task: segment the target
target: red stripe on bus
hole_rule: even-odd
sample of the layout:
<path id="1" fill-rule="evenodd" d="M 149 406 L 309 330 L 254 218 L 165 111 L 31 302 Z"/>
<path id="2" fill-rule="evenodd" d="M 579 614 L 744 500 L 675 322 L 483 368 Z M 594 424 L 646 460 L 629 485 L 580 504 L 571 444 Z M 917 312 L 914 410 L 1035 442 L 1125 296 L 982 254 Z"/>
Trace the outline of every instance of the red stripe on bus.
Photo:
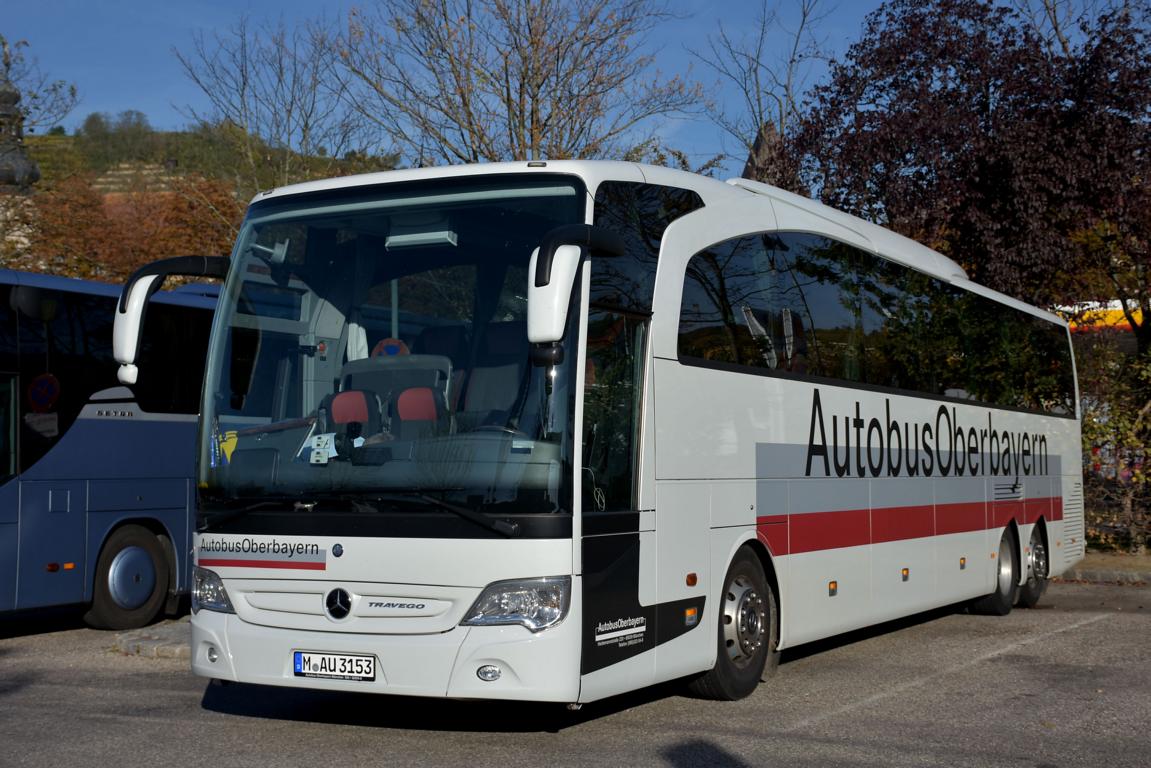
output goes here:
<path id="1" fill-rule="evenodd" d="M 775 516 L 761 517 L 757 519 L 757 533 L 759 538 L 767 547 L 771 556 L 789 555 L 788 515 L 777 515 Z"/>
<path id="2" fill-rule="evenodd" d="M 203 566 L 253 568 L 293 569 L 308 570 L 326 570 L 326 564 L 322 562 L 304 562 L 257 560 L 220 559 L 199 559 L 198 565 Z"/>
<path id="3" fill-rule="evenodd" d="M 870 543 L 870 509 L 830 512 L 818 512 L 791 515 L 789 521 L 789 534 L 790 554 L 856 546 Z"/>
<path id="4" fill-rule="evenodd" d="M 1021 500 L 1008 500 L 1004 501 L 991 501 L 990 506 L 990 528 L 1003 528 L 1013 520 L 1018 524 L 1022 524 L 1025 520 L 1026 503 Z"/>
<path id="5" fill-rule="evenodd" d="M 939 504 L 935 506 L 935 535 L 942 535 L 983 530 L 987 528 L 986 502 L 966 502 L 960 503 Z"/>
<path id="6" fill-rule="evenodd" d="M 974 502 L 848 510 L 757 517 L 757 534 L 774 555 L 793 554 L 951 534 L 1001 529 L 1014 520 L 1018 525 L 1034 523 L 1041 517 L 1049 521 L 1062 519 L 1062 499 L 1058 497 L 1022 501 Z"/>
<path id="7" fill-rule="evenodd" d="M 915 506 L 876 508 L 871 510 L 871 543 L 895 541 L 904 539 L 926 537 L 935 534 L 935 523 L 932 506 Z"/>

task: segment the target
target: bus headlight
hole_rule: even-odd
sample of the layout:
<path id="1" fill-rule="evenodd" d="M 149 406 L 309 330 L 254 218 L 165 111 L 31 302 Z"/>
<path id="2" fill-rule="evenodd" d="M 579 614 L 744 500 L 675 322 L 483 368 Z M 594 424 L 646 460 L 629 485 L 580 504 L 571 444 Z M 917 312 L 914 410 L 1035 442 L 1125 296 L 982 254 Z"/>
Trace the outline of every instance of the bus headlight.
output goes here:
<path id="1" fill-rule="evenodd" d="M 191 606 L 192 613 L 196 613 L 200 610 L 208 610 L 227 613 L 235 613 L 221 578 L 214 571 L 194 566 L 192 575 Z"/>
<path id="2" fill-rule="evenodd" d="M 496 582 L 485 588 L 466 614 L 461 626 L 520 624 L 534 633 L 556 625 L 566 617 L 570 603 L 571 577 L 564 576 L 522 580 L 512 580 Z"/>

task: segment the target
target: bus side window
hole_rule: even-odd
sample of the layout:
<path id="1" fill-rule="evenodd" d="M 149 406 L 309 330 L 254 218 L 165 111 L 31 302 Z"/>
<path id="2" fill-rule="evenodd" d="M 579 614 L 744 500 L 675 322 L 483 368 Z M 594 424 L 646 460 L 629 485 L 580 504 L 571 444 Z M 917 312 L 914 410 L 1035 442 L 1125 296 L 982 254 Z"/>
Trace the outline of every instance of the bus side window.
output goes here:
<path id="1" fill-rule="evenodd" d="M 634 509 L 635 475 L 635 455 L 639 422 L 639 402 L 642 391 L 642 361 L 647 327 L 645 321 L 629 314 L 593 308 L 589 312 L 585 384 L 583 507 L 585 511 L 618 511 Z"/>
<path id="2" fill-rule="evenodd" d="M 20 471 L 27 470 L 46 453 L 73 423 L 92 393 L 116 384 L 116 365 L 112 357 L 111 340 L 115 298 L 19 286 L 13 289 L 12 305 L 17 309 L 20 350 L 20 389 L 15 400 L 19 403 L 20 442 L 19 459 Z"/>

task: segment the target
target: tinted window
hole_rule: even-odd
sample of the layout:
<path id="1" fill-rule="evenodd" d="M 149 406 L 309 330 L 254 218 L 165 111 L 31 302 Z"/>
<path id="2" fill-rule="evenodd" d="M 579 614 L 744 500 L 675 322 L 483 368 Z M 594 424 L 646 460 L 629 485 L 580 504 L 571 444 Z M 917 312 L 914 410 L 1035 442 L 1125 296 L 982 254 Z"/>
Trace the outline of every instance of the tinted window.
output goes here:
<path id="1" fill-rule="evenodd" d="M 1073 413 L 1073 369 L 1064 328 L 833 240 L 809 234 L 773 233 L 745 236 L 716 245 L 694 256 L 686 269 L 678 349 L 683 362 L 703 362 L 819 377 L 1052 413 Z"/>
<path id="2" fill-rule="evenodd" d="M 660 244 L 664 231 L 674 220 L 704 206 L 702 200 L 696 192 L 675 187 L 629 182 L 608 181 L 600 185 L 595 194 L 594 224 L 619 232 L 626 244 L 626 256 L 621 258 L 598 259 L 592 277 L 591 303 L 650 312 L 654 279 Z"/>
<path id="3" fill-rule="evenodd" d="M 212 314 L 209 310 L 154 302 L 148 307 L 138 358 L 139 373 L 138 382 L 131 387 L 142 410 L 156 413 L 198 414 L 204 367 Z"/>
<path id="4" fill-rule="evenodd" d="M 27 470 L 47 452 L 73 423 L 93 392 L 117 385 L 116 365 L 112 357 L 112 325 L 116 298 L 21 286 L 12 288 L 11 304 L 18 316 L 20 355 L 20 469 Z"/>

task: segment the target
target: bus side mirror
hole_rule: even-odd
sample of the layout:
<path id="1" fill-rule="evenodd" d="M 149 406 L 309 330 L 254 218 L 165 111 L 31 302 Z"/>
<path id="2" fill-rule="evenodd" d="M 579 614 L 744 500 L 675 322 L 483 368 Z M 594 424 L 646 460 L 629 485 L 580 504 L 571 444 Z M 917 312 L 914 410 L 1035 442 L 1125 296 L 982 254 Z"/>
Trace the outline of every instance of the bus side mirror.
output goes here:
<path id="1" fill-rule="evenodd" d="M 558 344 L 563 338 L 575 276 L 585 249 L 597 256 L 622 256 L 625 252 L 624 240 L 616 233 L 603 228 L 584 224 L 559 226 L 545 234 L 538 249 L 532 255 L 529 266 L 527 330 L 529 342 L 538 347 L 558 349 Z M 546 354 L 539 358 L 546 361 Z"/>
<path id="2" fill-rule="evenodd" d="M 129 277 L 122 290 L 115 319 L 113 334 L 113 351 L 115 360 L 121 364 L 117 374 L 120 382 L 129 385 L 136 383 L 138 372 L 136 362 L 147 303 L 151 296 L 159 290 L 168 275 L 222 278 L 226 276 L 231 260 L 225 257 L 185 256 L 161 260 L 139 268 Z"/>
<path id="3" fill-rule="evenodd" d="M 583 249 L 575 245 L 562 245 L 553 251 L 549 282 L 541 286 L 535 284 L 535 280 L 529 280 L 527 316 L 527 331 L 529 343 L 537 344 L 557 343 L 563 338 L 574 280 L 583 254 Z M 533 252 L 529 265 L 529 275 L 536 275 L 541 249 L 537 249 Z"/>

